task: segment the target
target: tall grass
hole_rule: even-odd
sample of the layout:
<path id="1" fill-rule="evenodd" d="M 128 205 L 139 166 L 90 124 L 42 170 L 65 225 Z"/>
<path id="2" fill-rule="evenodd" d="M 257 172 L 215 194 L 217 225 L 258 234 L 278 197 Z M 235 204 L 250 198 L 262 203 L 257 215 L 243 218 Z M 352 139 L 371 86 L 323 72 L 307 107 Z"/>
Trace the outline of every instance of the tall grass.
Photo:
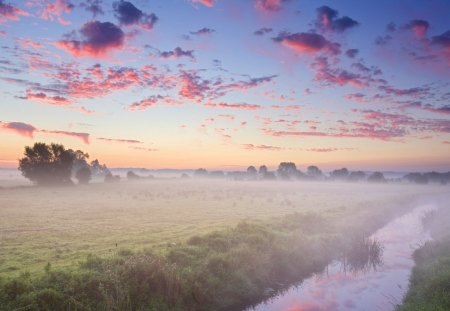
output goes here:
<path id="1" fill-rule="evenodd" d="M 376 211 L 356 211 L 348 216 L 348 221 L 359 224 L 353 227 L 330 214 L 294 214 L 263 223 L 242 222 L 234 228 L 191 237 L 183 243 L 168 245 L 164 251 L 156 253 L 149 251 L 134 253 L 124 250 L 116 250 L 107 257 L 88 256 L 75 271 L 52 270 L 48 265 L 41 277 L 24 274 L 19 277 L 0 280 L 0 310 L 191 310 L 236 310 L 253 304 L 287 286 L 325 268 L 330 261 L 338 259 L 345 253 L 348 262 L 362 264 L 361 258 L 373 264 L 381 248 L 377 241 L 358 240 L 369 228 L 374 230 L 392 217 L 393 210 L 381 207 Z"/>
<path id="2" fill-rule="evenodd" d="M 438 210 L 425 214 L 423 220 L 425 227 L 429 229 L 434 240 L 426 243 L 416 250 L 413 255 L 416 265 L 413 270 L 410 280 L 410 287 L 402 305 L 398 307 L 397 311 L 446 311 L 450 310 L 450 228 L 448 224 L 450 217 L 450 209 L 443 207 Z"/>

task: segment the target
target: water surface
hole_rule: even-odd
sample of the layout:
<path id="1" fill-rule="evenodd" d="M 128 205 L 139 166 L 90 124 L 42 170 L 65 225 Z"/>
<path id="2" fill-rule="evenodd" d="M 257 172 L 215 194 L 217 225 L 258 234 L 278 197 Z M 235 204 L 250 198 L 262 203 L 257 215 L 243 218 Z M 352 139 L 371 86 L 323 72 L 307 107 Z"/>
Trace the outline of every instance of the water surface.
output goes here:
<path id="1" fill-rule="evenodd" d="M 381 310 L 385 311 L 394 310 L 396 305 L 400 304 L 408 288 L 410 272 L 414 265 L 412 257 L 414 250 L 431 238 L 422 226 L 421 217 L 427 212 L 435 208 L 430 205 L 424 205 L 418 207 L 411 212 L 392 221 L 374 233 L 369 239 L 380 242 L 383 247 L 382 258 L 382 263 L 378 265 L 368 265 L 366 269 L 352 269 L 340 262 L 334 262 L 320 274 L 316 274 L 297 285 L 290 288 L 279 295 L 248 310 L 265 311 L 314 311 L 347 310 L 370 311 Z"/>

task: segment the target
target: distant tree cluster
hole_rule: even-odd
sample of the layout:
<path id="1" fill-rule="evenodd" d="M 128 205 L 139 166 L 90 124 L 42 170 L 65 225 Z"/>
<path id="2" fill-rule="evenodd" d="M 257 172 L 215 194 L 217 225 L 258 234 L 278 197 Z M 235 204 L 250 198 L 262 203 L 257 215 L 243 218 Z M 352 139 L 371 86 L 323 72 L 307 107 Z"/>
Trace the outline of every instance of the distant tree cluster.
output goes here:
<path id="1" fill-rule="evenodd" d="M 429 172 L 425 173 L 411 173 L 407 174 L 402 178 L 410 182 L 420 184 L 436 183 L 439 184 L 446 185 L 450 183 L 450 172 L 443 173 L 435 172 Z"/>
<path id="2" fill-rule="evenodd" d="M 97 159 L 88 164 L 89 155 L 80 150 L 66 149 L 63 145 L 54 143 L 48 144 L 38 142 L 31 146 L 26 146 L 23 158 L 19 160 L 19 165 L 18 169 L 22 172 L 22 175 L 34 183 L 40 185 L 66 185 L 73 184 L 72 177 L 76 179 L 79 184 L 86 184 L 91 180 L 93 175 L 104 175 L 110 173 L 106 165 L 101 165 Z"/>
<path id="3" fill-rule="evenodd" d="M 319 180 L 349 181 L 354 182 L 366 181 L 376 183 L 383 183 L 388 181 L 381 172 L 376 172 L 369 174 L 362 171 L 350 171 L 346 168 L 343 168 L 334 170 L 327 175 L 317 166 L 308 166 L 305 173 L 298 169 L 295 163 L 291 162 L 281 162 L 276 171 L 269 171 L 266 165 L 261 165 L 258 170 L 254 165 L 250 166 L 244 171 L 230 171 L 232 172 L 214 171 L 209 172 L 204 168 L 200 168 L 194 171 L 194 177 L 227 178 L 237 180 Z"/>

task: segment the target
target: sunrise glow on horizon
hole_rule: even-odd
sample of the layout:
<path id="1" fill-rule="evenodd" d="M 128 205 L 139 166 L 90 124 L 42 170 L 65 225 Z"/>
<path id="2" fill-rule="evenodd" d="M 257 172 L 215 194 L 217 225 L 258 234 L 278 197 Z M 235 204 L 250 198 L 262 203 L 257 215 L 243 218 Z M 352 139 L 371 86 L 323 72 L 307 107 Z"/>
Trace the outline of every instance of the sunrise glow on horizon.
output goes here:
<path id="1" fill-rule="evenodd" d="M 134 0 L 126 1 L 86 0 L 80 1 L 58 0 L 0 0 L 0 89 L 2 93 L 0 123 L 0 167 L 16 167 L 25 146 L 38 142 L 53 142 L 84 151 L 111 167 L 129 167 L 194 169 L 200 167 L 229 170 L 264 164 L 274 169 L 281 161 L 293 161 L 301 168 L 314 164 L 326 170 L 343 167 L 356 170 L 450 171 L 450 25 L 448 21 L 450 2 L 445 0 L 421 1 L 372 1 L 228 0 Z"/>

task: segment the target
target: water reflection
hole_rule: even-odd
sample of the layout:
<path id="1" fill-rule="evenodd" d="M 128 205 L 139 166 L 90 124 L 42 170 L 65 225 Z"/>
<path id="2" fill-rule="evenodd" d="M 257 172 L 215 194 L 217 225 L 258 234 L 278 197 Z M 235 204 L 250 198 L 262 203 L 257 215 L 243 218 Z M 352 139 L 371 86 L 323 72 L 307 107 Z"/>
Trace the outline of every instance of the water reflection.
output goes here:
<path id="1" fill-rule="evenodd" d="M 321 273 L 313 276 L 296 285 L 277 292 L 273 291 L 270 299 L 246 310 L 265 311 L 295 311 L 364 310 L 368 311 L 377 310 L 394 310 L 396 306 L 401 303 L 403 296 L 407 289 L 410 272 L 414 264 L 411 256 L 416 246 L 422 244 L 430 238 L 428 233 L 423 230 L 421 218 L 425 212 L 432 210 L 435 206 L 425 205 L 417 208 L 410 213 L 394 220 L 369 237 L 355 239 L 341 256 L 340 260 L 333 262 Z"/>
<path id="2" fill-rule="evenodd" d="M 364 237 L 359 239 L 355 239 L 351 244 L 349 249 L 343 254 L 341 261 L 341 265 L 344 272 L 348 271 L 354 273 L 363 272 L 361 273 L 368 272 L 371 270 L 375 270 L 383 264 L 383 259 L 382 257 L 384 248 L 382 244 L 377 238 Z"/>

